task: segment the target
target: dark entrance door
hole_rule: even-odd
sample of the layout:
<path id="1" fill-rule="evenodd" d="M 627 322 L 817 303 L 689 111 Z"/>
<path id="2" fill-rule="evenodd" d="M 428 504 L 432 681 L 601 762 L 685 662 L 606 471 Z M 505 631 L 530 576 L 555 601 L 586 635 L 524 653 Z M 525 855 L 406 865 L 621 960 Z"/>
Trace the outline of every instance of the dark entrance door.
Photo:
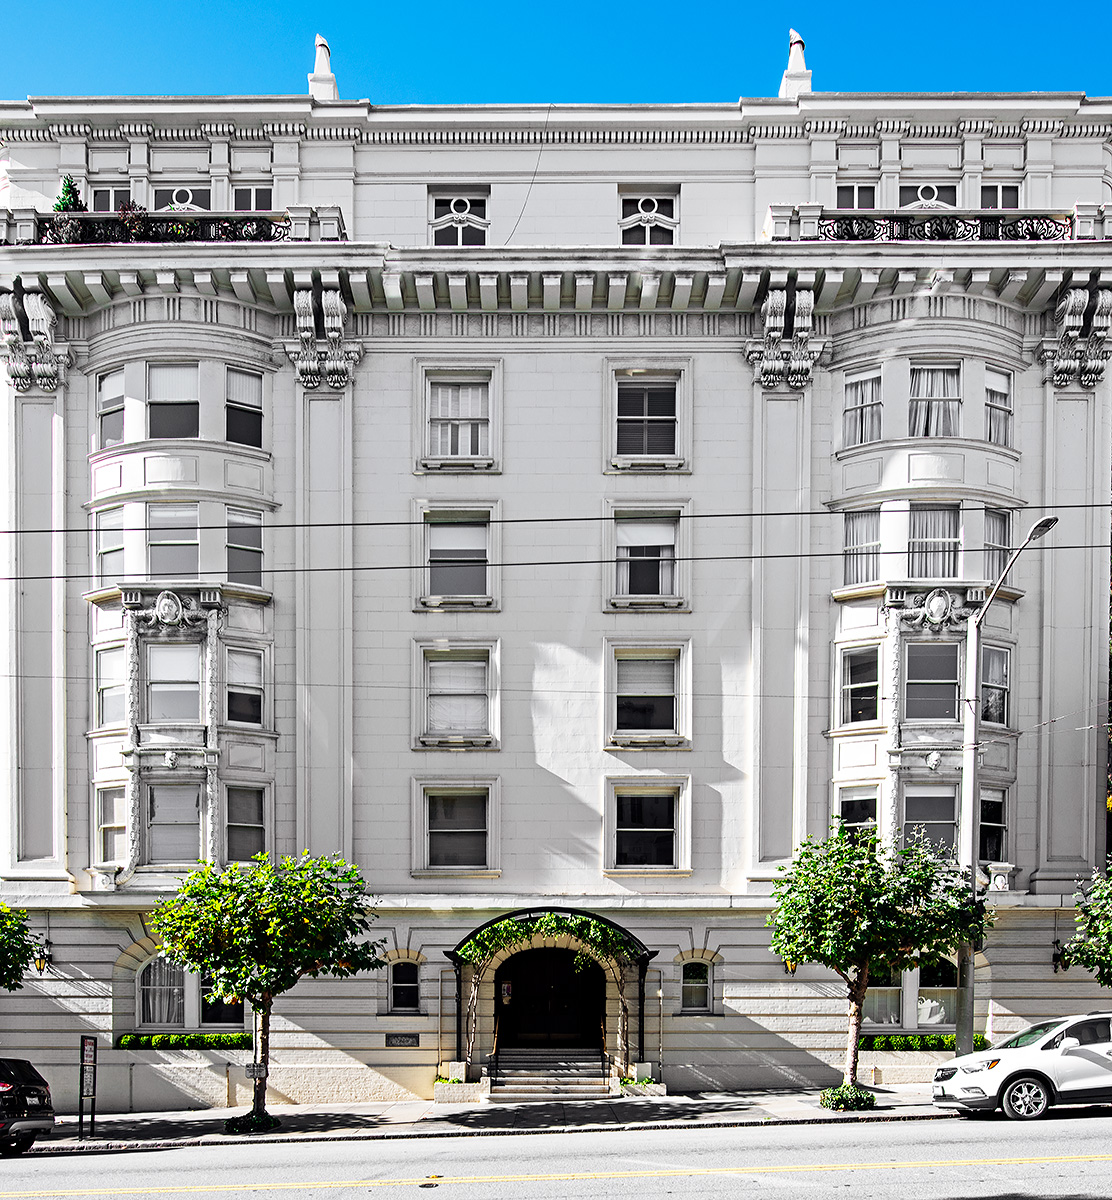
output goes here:
<path id="1" fill-rule="evenodd" d="M 495 974 L 495 991 L 497 1042 L 498 1048 L 558 1046 L 601 1047 L 605 999 L 605 977 L 601 967 L 592 961 L 578 972 L 575 967 L 575 952 L 567 949 L 536 949 L 519 952 L 504 962 Z"/>

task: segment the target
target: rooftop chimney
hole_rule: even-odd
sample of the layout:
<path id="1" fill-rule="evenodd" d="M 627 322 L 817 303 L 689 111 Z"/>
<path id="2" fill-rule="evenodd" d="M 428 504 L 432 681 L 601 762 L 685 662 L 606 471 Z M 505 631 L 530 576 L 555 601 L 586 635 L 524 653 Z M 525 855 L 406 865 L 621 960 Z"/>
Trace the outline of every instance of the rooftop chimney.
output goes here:
<path id="1" fill-rule="evenodd" d="M 308 76 L 309 94 L 314 100 L 338 100 L 339 96 L 335 77 L 330 68 L 330 48 L 324 37 L 318 34 L 315 39 L 316 53 L 314 71 Z"/>
<path id="2" fill-rule="evenodd" d="M 789 32 L 789 59 L 787 68 L 783 76 L 779 91 L 779 98 L 794 99 L 800 95 L 811 92 L 811 73 L 806 67 L 804 56 L 805 43 L 797 31 L 792 28 Z"/>

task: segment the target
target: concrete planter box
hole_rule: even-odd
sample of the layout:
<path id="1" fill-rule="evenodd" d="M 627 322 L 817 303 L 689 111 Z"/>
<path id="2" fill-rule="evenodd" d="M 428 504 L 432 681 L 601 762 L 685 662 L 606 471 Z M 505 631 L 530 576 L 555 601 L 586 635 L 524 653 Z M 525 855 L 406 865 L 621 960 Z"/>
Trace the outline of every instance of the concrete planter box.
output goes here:
<path id="1" fill-rule="evenodd" d="M 953 1051 L 861 1051 L 859 1058 L 859 1082 L 874 1085 L 930 1082 L 938 1065 L 953 1060 Z"/>
<path id="2" fill-rule="evenodd" d="M 484 1078 L 474 1082 L 458 1083 L 436 1082 L 434 1086 L 434 1100 L 439 1103 L 472 1103 L 480 1101 L 490 1094 L 490 1078 Z"/>
<path id="3" fill-rule="evenodd" d="M 636 1097 L 663 1096 L 667 1094 L 665 1083 L 653 1083 L 645 1084 L 621 1084 L 621 1096 Z"/>

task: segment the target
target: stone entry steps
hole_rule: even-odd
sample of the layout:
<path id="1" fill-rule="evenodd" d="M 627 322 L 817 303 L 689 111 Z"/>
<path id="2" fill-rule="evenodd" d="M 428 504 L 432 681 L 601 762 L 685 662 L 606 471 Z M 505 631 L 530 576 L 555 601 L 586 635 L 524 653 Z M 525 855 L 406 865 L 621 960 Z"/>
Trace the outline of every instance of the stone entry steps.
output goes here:
<path id="1" fill-rule="evenodd" d="M 603 1099 L 612 1094 L 609 1079 L 604 1076 L 599 1052 L 591 1049 L 564 1048 L 558 1049 L 515 1049 L 502 1051 L 498 1057 L 498 1074 L 492 1078 L 489 1102 L 518 1103 L 528 1101 Z M 493 1072 L 493 1065 L 488 1062 L 487 1070 Z"/>

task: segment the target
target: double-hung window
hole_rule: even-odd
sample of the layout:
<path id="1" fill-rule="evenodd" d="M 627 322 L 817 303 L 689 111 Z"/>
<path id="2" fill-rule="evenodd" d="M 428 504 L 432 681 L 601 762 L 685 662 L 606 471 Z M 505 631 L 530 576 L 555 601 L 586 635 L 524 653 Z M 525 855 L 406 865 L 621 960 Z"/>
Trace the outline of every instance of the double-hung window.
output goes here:
<path id="1" fill-rule="evenodd" d="M 606 823 L 605 869 L 620 874 L 645 874 L 668 873 L 690 869 L 689 840 L 689 780 L 683 777 L 616 777 L 608 780 Z"/>
<path id="2" fill-rule="evenodd" d="M 418 1012 L 420 1007 L 419 964 L 409 960 L 400 960 L 389 964 L 389 1012 Z"/>
<path id="3" fill-rule="evenodd" d="M 201 788 L 199 784 L 171 785 L 151 784 L 148 789 L 147 822 L 147 848 L 146 861 L 151 864 L 193 864 L 202 856 L 202 825 Z"/>
<path id="4" fill-rule="evenodd" d="M 1007 726 L 1010 722 L 1010 652 L 1007 648 L 985 645 L 981 649 L 981 718 L 983 722 Z"/>
<path id="5" fill-rule="evenodd" d="M 122 725 L 126 720 L 126 652 L 123 646 L 103 648 L 96 652 L 96 724 L 100 727 Z"/>
<path id="6" fill-rule="evenodd" d="M 422 787 L 420 797 L 421 843 L 415 865 L 416 870 L 442 871 L 458 873 L 485 872 L 494 869 L 491 850 L 491 790 L 489 786 L 445 785 L 428 784 Z"/>
<path id="7" fill-rule="evenodd" d="M 1019 207 L 1019 184 L 982 184 L 980 194 L 980 205 L 982 209 L 1015 209 Z"/>
<path id="8" fill-rule="evenodd" d="M 679 603 L 676 552 L 678 517 L 647 513 L 617 516 L 614 523 L 616 561 L 614 588 L 611 603 L 616 606 L 675 606 Z"/>
<path id="9" fill-rule="evenodd" d="M 985 434 L 986 440 L 996 445 L 1011 446 L 1013 437 L 1013 418 L 1012 379 L 1010 374 L 987 367 L 986 372 L 985 411 L 986 427 Z"/>
<path id="10" fill-rule="evenodd" d="M 489 520 L 463 519 L 441 519 L 434 514 L 426 517 L 427 555 L 427 585 L 425 591 L 426 603 L 460 602 L 465 604 L 490 603 Z"/>
<path id="11" fill-rule="evenodd" d="M 956 793 L 951 785 L 924 785 L 908 784 L 904 797 L 904 824 L 903 835 L 905 845 L 917 837 L 922 837 L 943 853 L 953 853 L 956 843 Z"/>
<path id="12" fill-rule="evenodd" d="M 880 579 L 880 509 L 844 513 L 843 581 L 847 587 Z"/>
<path id="13" fill-rule="evenodd" d="M 877 441 L 881 438 L 881 377 L 879 373 L 873 373 L 847 380 L 845 386 L 845 404 L 843 418 L 843 446 L 847 448 Z"/>
<path id="14" fill-rule="evenodd" d="M 430 229 L 433 244 L 437 246 L 485 246 L 490 223 L 488 216 L 488 195 L 470 191 L 430 193 Z"/>
<path id="15" fill-rule="evenodd" d="M 610 643 L 609 689 L 610 707 L 609 739 L 612 743 L 629 746 L 669 746 L 682 744 L 689 736 L 690 682 L 687 678 L 688 655 L 686 646 L 629 643 L 624 640 L 619 644 Z"/>
<path id="16" fill-rule="evenodd" d="M 244 185 L 236 186 L 233 190 L 233 201 L 235 211 L 248 212 L 252 211 L 263 212 L 273 211 L 273 188 L 268 185 Z"/>
<path id="17" fill-rule="evenodd" d="M 226 371 L 226 441 L 233 443 L 261 448 L 263 444 L 262 375 L 228 367 Z"/>
<path id="18" fill-rule="evenodd" d="M 146 648 L 147 677 L 145 714 L 147 722 L 177 722 L 194 723 L 201 720 L 201 647 L 199 643 L 151 642 Z"/>
<path id="19" fill-rule="evenodd" d="M 231 785 L 226 789 L 226 857 L 229 862 L 246 862 L 256 855 L 266 850 L 265 790 L 258 787 Z"/>
<path id="20" fill-rule="evenodd" d="M 996 788 L 980 788 L 979 852 L 980 861 L 993 862 L 1003 862 L 1007 860 L 1007 790 Z"/>
<path id="21" fill-rule="evenodd" d="M 123 785 L 97 788 L 96 795 L 97 831 L 96 836 L 95 861 L 97 865 L 123 865 L 128 861 L 129 851 L 126 800 L 126 791 Z"/>
<path id="22" fill-rule="evenodd" d="M 909 436 L 914 437 L 955 437 L 960 435 L 961 383 L 961 368 L 955 365 L 912 366 L 909 421 Z"/>
<path id="23" fill-rule="evenodd" d="M 838 790 L 835 815 L 847 829 L 852 831 L 875 828 L 877 823 L 877 805 L 878 787 L 874 784 L 842 787 Z"/>
<path id="24" fill-rule="evenodd" d="M 264 721 L 263 651 L 257 650 L 228 647 L 226 654 L 226 717 L 229 723 L 262 726 Z"/>
<path id="25" fill-rule="evenodd" d="M 836 208 L 848 210 L 875 208 L 876 189 L 874 184 L 859 184 L 839 184 L 836 189 Z"/>
<path id="26" fill-rule="evenodd" d="M 197 438 L 199 434 L 199 381 L 198 364 L 151 364 L 148 368 L 148 436 L 153 439 L 170 438 Z"/>
<path id="27" fill-rule="evenodd" d="M 102 449 L 121 444 L 124 439 L 124 373 L 122 369 L 98 377 L 97 386 L 97 406 L 98 448 Z"/>
<path id="28" fill-rule="evenodd" d="M 958 577 L 959 554 L 961 539 L 961 527 L 960 508 L 955 505 L 940 505 L 911 503 L 909 516 L 908 569 L 910 579 L 954 579 Z"/>
<path id="29" fill-rule="evenodd" d="M 616 450 L 619 459 L 651 460 L 674 458 L 677 452 L 677 387 L 674 381 L 646 382 L 619 382 L 617 400 L 617 427 Z"/>
<path id="30" fill-rule="evenodd" d="M 148 570 L 151 578 L 196 578 L 198 573 L 198 509 L 196 504 L 159 504 L 147 505 Z"/>
<path id="31" fill-rule="evenodd" d="M 1011 552 L 1011 513 L 1007 510 L 986 509 L 984 519 L 984 578 L 995 581 L 1002 574 Z"/>
<path id="32" fill-rule="evenodd" d="M 426 466 L 489 466 L 492 460 L 491 437 L 491 379 L 452 379 L 433 376 L 428 379 L 428 413 Z"/>
<path id="33" fill-rule="evenodd" d="M 227 508 L 227 582 L 262 587 L 263 548 L 262 543 L 262 514 L 256 511 Z"/>
<path id="34" fill-rule="evenodd" d="M 958 718 L 959 676 L 959 646 L 955 643 L 927 642 L 908 643 L 905 648 L 905 672 L 904 717 L 909 720 L 952 721 Z"/>
<path id="35" fill-rule="evenodd" d="M 850 724 L 879 721 L 879 646 L 848 648 L 842 654 L 841 691 L 841 724 Z"/>
<path id="36" fill-rule="evenodd" d="M 96 577 L 98 585 L 106 585 L 117 581 L 124 576 L 124 507 L 116 507 L 98 512 L 95 519 L 96 555 Z"/>
<path id="37" fill-rule="evenodd" d="M 646 195 L 621 195 L 621 216 L 619 221 L 622 245 L 673 245 L 678 224 L 677 213 L 677 195 Z"/>
<path id="38" fill-rule="evenodd" d="M 422 652 L 424 708 L 418 742 L 423 745 L 467 745 L 488 746 L 493 742 L 491 682 L 491 650 L 486 647 L 439 648 L 426 645 Z"/>
<path id="39" fill-rule="evenodd" d="M 97 187 L 92 190 L 92 212 L 117 212 L 123 204 L 130 202 L 131 198 L 130 184 L 123 186 L 115 186 Z"/>
<path id="40" fill-rule="evenodd" d="M 681 1010 L 687 1012 L 709 1012 L 711 1008 L 711 964 L 703 960 L 683 962 L 681 970 Z"/>

